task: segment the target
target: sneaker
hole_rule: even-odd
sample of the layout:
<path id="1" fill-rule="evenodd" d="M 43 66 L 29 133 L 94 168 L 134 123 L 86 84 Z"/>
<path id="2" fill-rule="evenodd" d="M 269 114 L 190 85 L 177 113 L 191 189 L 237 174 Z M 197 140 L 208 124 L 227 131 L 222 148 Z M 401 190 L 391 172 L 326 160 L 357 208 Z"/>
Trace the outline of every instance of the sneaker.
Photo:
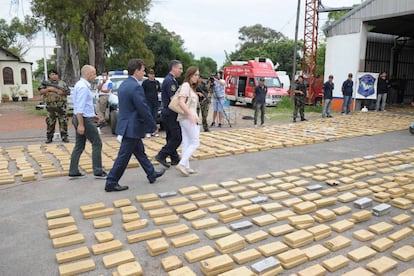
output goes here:
<path id="1" fill-rule="evenodd" d="M 189 173 L 185 167 L 179 164 L 174 167 L 184 176 L 189 176 Z"/>
<path id="2" fill-rule="evenodd" d="M 106 179 L 107 177 L 107 173 L 104 171 L 103 170 L 100 174 L 96 174 L 94 175 L 95 179 Z"/>
<path id="3" fill-rule="evenodd" d="M 257 124 L 256 125 L 255 123 L 254 128 L 257 128 Z"/>
<path id="4" fill-rule="evenodd" d="M 153 135 L 151 133 L 151 136 L 155 137 L 159 137 L 159 134 L 158 133 Z"/>
<path id="5" fill-rule="evenodd" d="M 328 118 L 332 118 L 333 116 L 332 117 L 329 113 L 327 116 Z"/>
<path id="6" fill-rule="evenodd" d="M 151 133 L 146 133 L 145 136 L 145 138 L 151 138 Z"/>
<path id="7" fill-rule="evenodd" d="M 262 125 L 261 123 L 261 127 L 264 127 L 265 126 L 264 122 Z"/>
<path id="8" fill-rule="evenodd" d="M 295 119 L 294 117 L 292 122 L 295 123 L 296 123 L 296 117 Z"/>
<path id="9" fill-rule="evenodd" d="M 86 175 L 85 175 L 81 173 L 76 173 L 78 174 L 70 174 L 68 175 L 70 180 L 79 179 L 86 178 Z"/>

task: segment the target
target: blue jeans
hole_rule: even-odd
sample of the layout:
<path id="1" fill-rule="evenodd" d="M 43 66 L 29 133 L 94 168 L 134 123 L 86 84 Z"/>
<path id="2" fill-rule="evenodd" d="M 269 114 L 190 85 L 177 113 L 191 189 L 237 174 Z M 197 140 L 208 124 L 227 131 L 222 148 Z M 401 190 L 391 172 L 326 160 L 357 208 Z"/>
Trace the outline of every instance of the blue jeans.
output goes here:
<path id="1" fill-rule="evenodd" d="M 86 140 L 90 141 L 92 145 L 92 161 L 93 171 L 94 175 L 98 175 L 102 173 L 102 160 L 101 156 L 102 146 L 102 142 L 100 137 L 95 123 L 93 118 L 83 118 L 85 130 L 84 135 L 77 134 L 78 121 L 76 115 L 73 115 L 72 122 L 75 128 L 76 132 L 76 141 L 71 155 L 71 159 L 69 171 L 69 174 L 74 175 L 79 174 L 79 159 L 85 148 Z"/>
<path id="2" fill-rule="evenodd" d="M 324 99 L 324 106 L 322 116 L 324 118 L 329 115 L 330 115 L 330 108 L 332 103 L 332 99 Z"/>
<path id="3" fill-rule="evenodd" d="M 265 107 L 266 107 L 265 103 L 256 103 L 254 115 L 254 125 L 257 125 L 257 119 L 259 110 L 261 113 L 261 125 L 265 124 L 264 123 Z"/>
<path id="4" fill-rule="evenodd" d="M 352 98 L 352 96 L 346 96 L 344 95 L 342 108 L 341 113 L 345 113 L 345 111 L 347 115 L 348 114 L 350 113 L 350 106 Z M 345 110 L 346 107 L 346 112 Z"/>

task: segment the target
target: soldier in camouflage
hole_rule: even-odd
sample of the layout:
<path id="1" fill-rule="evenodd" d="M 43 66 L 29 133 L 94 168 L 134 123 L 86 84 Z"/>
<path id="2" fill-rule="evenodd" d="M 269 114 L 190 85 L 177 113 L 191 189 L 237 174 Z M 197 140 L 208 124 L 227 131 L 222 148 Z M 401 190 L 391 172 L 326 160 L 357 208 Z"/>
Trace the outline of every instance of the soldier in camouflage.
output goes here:
<path id="1" fill-rule="evenodd" d="M 298 114 L 298 110 L 299 111 L 301 119 L 301 121 L 307 121 L 304 116 L 304 112 L 305 102 L 307 94 L 306 87 L 303 76 L 299 76 L 296 82 L 295 81 L 295 86 L 293 91 L 294 95 L 294 107 L 293 118 L 293 122 L 296 122 L 296 118 Z"/>
<path id="2" fill-rule="evenodd" d="M 67 96 L 71 93 L 69 88 L 64 81 L 60 80 L 57 71 L 53 69 L 49 71 L 49 82 L 44 82 L 39 86 L 38 90 L 43 97 L 48 113 L 46 118 L 47 132 L 47 138 L 45 142 L 47 144 L 52 142 L 55 131 L 56 119 L 58 120 L 60 130 L 61 138 L 63 142 L 68 143 L 69 141 L 68 137 L 67 114 Z"/>
<path id="3" fill-rule="evenodd" d="M 208 132 L 209 130 L 207 119 L 208 116 L 209 106 L 211 102 L 211 97 L 212 93 L 213 85 L 207 84 L 204 83 L 206 82 L 201 81 L 199 86 L 196 89 L 197 94 L 199 98 L 199 102 L 200 104 L 198 108 L 197 109 L 197 113 L 201 112 L 203 128 L 205 132 Z"/>

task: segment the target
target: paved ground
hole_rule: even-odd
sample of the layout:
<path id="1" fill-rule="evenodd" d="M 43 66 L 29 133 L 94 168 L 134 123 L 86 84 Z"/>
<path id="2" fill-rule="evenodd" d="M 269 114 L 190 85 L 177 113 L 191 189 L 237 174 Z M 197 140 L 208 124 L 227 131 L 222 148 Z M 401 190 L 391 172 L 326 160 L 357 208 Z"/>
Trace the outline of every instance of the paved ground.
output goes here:
<path id="1" fill-rule="evenodd" d="M 215 205 L 224 204 L 230 209 L 235 202 L 242 200 L 240 191 L 233 191 L 234 187 L 224 188 L 220 186 L 234 180 L 240 183 L 235 187 L 249 191 L 255 191 L 253 183 L 265 183 L 267 187 L 276 187 L 278 193 L 284 190 L 283 186 L 278 186 L 273 182 L 278 178 L 285 184 L 289 181 L 275 172 L 283 172 L 309 182 L 305 186 L 313 184 L 321 184 L 324 190 L 331 188 L 322 181 L 318 181 L 313 178 L 317 173 L 318 167 L 337 167 L 344 170 L 354 165 L 351 177 L 362 171 L 361 166 L 376 173 L 356 180 L 367 183 L 374 178 L 380 178 L 386 183 L 393 182 L 394 178 L 409 173 L 408 179 L 413 184 L 413 168 L 407 165 L 400 170 L 400 166 L 406 164 L 414 164 L 413 137 L 406 130 L 363 134 L 330 142 L 317 142 L 296 146 L 279 148 L 193 161 L 193 167 L 200 172 L 187 178 L 182 177 L 172 168 L 153 185 L 149 185 L 141 169 L 137 168 L 127 169 L 121 183 L 131 186 L 127 192 L 117 193 L 105 193 L 103 189 L 104 183 L 91 177 L 71 182 L 65 177 L 58 177 L 31 182 L 21 182 L 0 186 L 0 231 L 4 238 L 0 246 L 0 269 L 3 275 L 58 275 L 58 265 L 55 259 L 56 253 L 83 246 L 91 247 L 97 243 L 94 236 L 95 232 L 108 230 L 122 242 L 124 249 L 131 250 L 137 260 L 141 265 L 146 275 L 165 275 L 159 261 L 166 256 L 175 255 L 197 274 L 201 275 L 199 261 L 191 264 L 184 259 L 184 252 L 206 245 L 215 248 L 214 240 L 209 240 L 204 234 L 205 229 L 195 230 L 189 221 L 180 214 L 178 223 L 157 226 L 135 198 L 138 195 L 174 191 L 179 192 L 174 198 L 184 197 L 196 204 L 201 200 L 191 200 L 191 194 L 182 195 L 179 191 L 185 187 L 194 187 L 199 189 L 198 194 L 206 194 L 208 199 L 213 199 Z M 413 206 L 406 210 L 393 207 L 389 215 L 378 218 L 374 216 L 368 221 L 356 224 L 350 229 L 342 233 L 335 231 L 328 237 L 301 247 L 301 250 L 313 245 L 321 245 L 340 234 L 352 240 L 351 246 L 284 271 L 281 275 L 290 275 L 340 254 L 347 256 L 348 252 L 365 245 L 369 247 L 372 241 L 385 237 L 402 229 L 413 229 L 412 212 Z M 103 201 L 106 207 L 113 207 L 113 201 L 121 199 L 129 199 L 137 208 L 141 218 L 148 219 L 148 225 L 143 229 L 127 232 L 122 229 L 122 216 L 117 207 L 115 214 L 110 216 L 113 226 L 94 230 L 93 223 L 94 219 L 84 220 L 79 206 Z M 189 226 L 190 232 L 200 237 L 200 242 L 179 248 L 172 246 L 170 237 L 165 237 L 169 244 L 169 252 L 156 257 L 150 257 L 145 247 L 145 241 L 129 244 L 126 239 L 129 235 L 151 230 L 164 228 L 182 223 Z M 68 207 L 80 233 L 84 235 L 85 243 L 54 249 L 48 234 L 45 212 Z M 414 246 L 414 239 L 411 233 L 384 252 L 377 252 L 375 256 L 359 262 L 352 261 L 344 268 L 326 275 L 339 275 L 358 267 L 365 267 L 370 262 L 384 256 L 390 257 L 397 262 L 397 267 L 384 275 L 396 275 L 413 266 L 412 262 L 404 262 L 392 257 L 391 252 L 405 245 Z M 41 144 L 43 140 L 39 135 L 44 129 L 28 129 L 2 132 L 1 145 L 3 149 L 15 146 L 3 137 L 24 138 L 20 145 L 32 145 Z M 387 222 L 393 226 L 393 230 L 383 234 L 376 234 L 374 239 L 364 242 L 359 241 L 351 236 L 356 230 L 365 229 L 380 222 Z M 101 258 L 112 253 L 90 256 L 96 265 L 96 269 L 84 275 L 111 275 L 117 268 L 105 269 Z M 208 191 L 202 191 L 209 184 L 216 184 L 231 195 L 236 196 L 233 200 L 215 197 Z M 352 213 L 337 216 L 335 220 L 323 223 L 327 225 L 349 218 L 360 210 L 353 207 L 352 202 L 338 202 L 325 208 L 332 209 L 345 205 L 352 208 Z M 288 224 L 288 220 L 284 219 L 262 227 L 255 225 L 251 228 L 237 232 L 242 236 L 260 230 L 267 232 L 273 227 Z M 298 127 L 305 138 L 308 133 L 314 133 L 320 122 L 310 123 L 306 129 L 301 126 L 280 127 L 288 135 L 290 130 L 296 134 Z M 297 198 L 310 193 L 298 194 L 289 188 L 287 198 L 276 200 L 269 199 L 267 203 L 276 202 L 283 206 L 282 210 L 295 210 L 284 201 Z M 284 240 L 283 236 L 274 237 L 269 235 L 268 239 L 250 244 L 246 242 L 246 248 L 252 249 L 271 242 Z M 256 133 L 261 134 L 277 130 L 273 126 L 258 130 L 230 130 L 235 133 L 248 133 L 253 139 Z M 353 188 L 349 190 L 339 191 L 331 196 L 338 197 L 350 191 L 354 194 L 382 184 L 368 184 L 367 188 Z M 228 226 L 232 223 L 220 223 L 218 214 L 209 212 L 207 207 L 201 207 L 206 214 L 206 218 L 213 218 L 219 221 L 218 226 Z M 352 126 L 351 118 L 338 118 L 336 125 L 346 130 L 346 126 Z M 410 220 L 400 225 L 395 223 L 390 219 L 401 214 L 409 216 Z M 244 217 L 236 222 L 248 220 L 267 213 L 263 210 L 260 214 Z M 164 205 L 174 210 L 175 206 L 169 206 L 167 199 L 160 199 Z M 257 261 L 264 259 L 263 255 L 260 259 L 243 264 L 248 267 Z M 4 111 L 0 109 L 3 115 L 0 119 L 0 126 L 4 125 Z M 308 170 L 312 173 L 311 177 L 302 175 Z M 371 155 L 376 158 L 370 160 L 362 158 Z M 270 173 L 275 173 L 268 178 L 259 179 Z M 229 253 L 230 256 L 243 250 Z M 333 131 L 329 127 L 323 131 Z M 398 125 L 399 121 L 395 120 L 393 124 Z M 222 138 L 228 133 L 224 130 Z M 383 168 L 392 168 L 388 172 Z M 219 139 L 220 135 L 211 136 Z M 292 135 L 292 140 L 298 139 Z M 367 197 L 372 198 L 371 192 Z M 321 190 L 315 192 L 323 194 Z M 379 119 L 386 120 L 385 116 Z M 216 249 L 215 254 L 220 255 Z M 355 120 L 361 117 L 355 116 Z"/>

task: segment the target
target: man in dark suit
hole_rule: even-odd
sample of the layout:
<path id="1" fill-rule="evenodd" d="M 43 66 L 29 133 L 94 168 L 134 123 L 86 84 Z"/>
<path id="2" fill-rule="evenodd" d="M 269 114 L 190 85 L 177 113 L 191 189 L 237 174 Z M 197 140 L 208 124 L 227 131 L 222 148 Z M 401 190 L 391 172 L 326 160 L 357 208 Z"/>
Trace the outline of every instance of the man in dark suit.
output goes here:
<path id="1" fill-rule="evenodd" d="M 118 90 L 119 105 L 118 122 L 117 120 L 116 134 L 122 136 L 122 140 L 118 155 L 110 172 L 107 177 L 105 189 L 107 192 L 128 190 L 128 186 L 121 186 L 118 182 L 122 176 L 133 153 L 144 170 L 150 183 L 154 183 L 156 179 L 164 174 L 165 170 L 156 171 L 145 153 L 144 145 L 141 139 L 145 136 L 146 127 L 155 134 L 157 131 L 157 127 L 147 104 L 143 88 L 140 84 L 145 74 L 145 66 L 142 60 L 136 59 L 131 59 L 128 64 L 128 72 L 129 76 L 120 86 Z"/>

